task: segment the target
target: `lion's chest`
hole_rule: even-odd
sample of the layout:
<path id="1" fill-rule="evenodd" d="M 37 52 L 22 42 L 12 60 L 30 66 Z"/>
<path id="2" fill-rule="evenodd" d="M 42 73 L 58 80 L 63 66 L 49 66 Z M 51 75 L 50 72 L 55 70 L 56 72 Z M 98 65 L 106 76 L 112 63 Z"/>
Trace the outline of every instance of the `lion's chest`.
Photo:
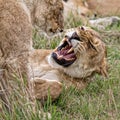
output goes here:
<path id="1" fill-rule="evenodd" d="M 68 69 L 64 69 L 64 72 L 68 75 L 74 78 L 84 78 L 90 76 L 94 70 L 94 68 L 88 68 L 82 65 L 79 65 L 75 67 L 71 67 Z"/>

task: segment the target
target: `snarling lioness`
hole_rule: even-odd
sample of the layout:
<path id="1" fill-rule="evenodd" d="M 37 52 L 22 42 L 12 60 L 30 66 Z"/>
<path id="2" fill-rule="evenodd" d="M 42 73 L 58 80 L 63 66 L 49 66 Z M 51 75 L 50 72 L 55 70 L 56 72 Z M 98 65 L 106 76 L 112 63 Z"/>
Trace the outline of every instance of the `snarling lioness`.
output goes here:
<path id="1" fill-rule="evenodd" d="M 46 99 L 49 92 L 53 100 L 57 98 L 60 94 L 62 90 L 62 83 L 66 83 L 66 86 L 73 85 L 80 89 L 84 88 L 90 80 L 91 77 L 96 73 L 98 73 L 104 76 L 107 76 L 106 52 L 106 48 L 105 45 L 100 38 L 99 34 L 90 28 L 84 27 L 78 27 L 65 35 L 65 37 L 61 42 L 58 47 L 54 50 L 34 50 L 30 58 L 32 71 L 30 71 L 34 74 L 32 76 L 31 81 L 33 85 L 34 94 L 37 99 Z"/>

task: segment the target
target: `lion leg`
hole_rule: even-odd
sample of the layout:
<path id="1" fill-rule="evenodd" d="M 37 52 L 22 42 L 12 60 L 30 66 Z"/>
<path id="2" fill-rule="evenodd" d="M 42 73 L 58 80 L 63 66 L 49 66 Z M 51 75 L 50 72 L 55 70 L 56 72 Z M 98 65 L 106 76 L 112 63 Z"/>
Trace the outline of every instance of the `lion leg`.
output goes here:
<path id="1" fill-rule="evenodd" d="M 34 78 L 34 80 L 32 80 L 33 86 L 33 90 L 34 92 L 33 93 L 35 98 L 43 101 L 45 100 L 50 96 L 53 101 L 57 98 L 58 98 L 61 93 L 62 89 L 62 85 L 59 81 L 55 80 L 49 80 L 45 79 L 47 80 L 39 78 Z"/>
<path id="2" fill-rule="evenodd" d="M 31 22 L 28 15 L 27 14 L 20 4 L 16 3 L 18 1 L 10 0 L 3 0 L 1 1 L 0 2 L 0 18 L 3 18 L 1 19 L 0 20 L 0 62 L 0 69 L 4 70 L 3 71 L 2 74 L 0 78 L 0 89 L 1 93 L 0 94 L 0 98 L 7 107 L 8 109 L 11 108 L 12 104 L 12 102 L 7 102 L 10 101 L 14 101 L 12 100 L 11 100 L 13 93 L 14 89 L 15 91 L 16 86 L 19 86 L 17 80 L 23 81 L 23 78 L 26 78 L 28 81 L 28 70 L 29 72 L 28 65 L 28 60 L 29 54 L 31 50 L 32 46 L 32 27 Z"/>

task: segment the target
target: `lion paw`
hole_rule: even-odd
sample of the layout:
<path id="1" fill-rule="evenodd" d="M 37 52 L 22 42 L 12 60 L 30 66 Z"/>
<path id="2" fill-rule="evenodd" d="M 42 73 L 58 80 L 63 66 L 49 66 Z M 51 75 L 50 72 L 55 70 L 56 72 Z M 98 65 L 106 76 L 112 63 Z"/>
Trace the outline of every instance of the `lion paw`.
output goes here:
<path id="1" fill-rule="evenodd" d="M 55 80 L 43 80 L 39 78 L 37 78 L 33 80 L 33 84 L 34 94 L 35 98 L 36 98 L 40 100 L 45 100 L 50 96 L 52 100 L 54 100 L 59 97 L 60 94 L 62 90 L 62 84 L 59 82 Z"/>

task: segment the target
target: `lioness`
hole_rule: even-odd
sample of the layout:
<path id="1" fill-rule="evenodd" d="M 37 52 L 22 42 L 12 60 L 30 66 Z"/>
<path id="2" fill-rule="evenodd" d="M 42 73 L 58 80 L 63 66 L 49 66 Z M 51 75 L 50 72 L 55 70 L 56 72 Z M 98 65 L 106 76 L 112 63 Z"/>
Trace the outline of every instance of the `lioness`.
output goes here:
<path id="1" fill-rule="evenodd" d="M 74 84 L 77 88 L 81 89 L 85 87 L 90 80 L 91 77 L 96 73 L 98 73 L 102 75 L 107 76 L 106 52 L 106 48 L 105 45 L 100 38 L 100 37 L 97 32 L 90 28 L 84 27 L 83 26 L 77 28 L 66 34 L 64 39 L 61 42 L 58 47 L 54 50 L 34 50 L 30 57 L 30 62 L 32 70 L 30 72 L 34 74 L 31 77 L 31 82 L 33 83 L 33 87 L 34 95 L 37 99 L 43 100 L 47 98 L 48 94 L 50 94 L 51 98 L 54 100 L 59 96 L 62 90 L 62 83 L 64 83 L 65 82 L 67 86 Z"/>
<path id="2" fill-rule="evenodd" d="M 29 77 L 29 73 L 28 58 L 29 54 L 33 48 L 32 47 L 32 28 L 35 27 L 45 32 L 49 35 L 52 35 L 59 31 L 61 32 L 63 28 L 63 15 L 62 17 L 63 7 L 62 0 L 0 0 L 0 91 L 2 91 L 0 94 L 0 97 L 7 100 L 6 98 L 10 95 L 6 94 L 11 91 L 10 80 L 16 80 L 16 77 L 22 79 L 22 76 L 26 76 L 28 81 Z M 5 93 L 6 97 L 3 95 L 4 91 Z M 7 104 L 10 102 L 8 100 Z"/>

